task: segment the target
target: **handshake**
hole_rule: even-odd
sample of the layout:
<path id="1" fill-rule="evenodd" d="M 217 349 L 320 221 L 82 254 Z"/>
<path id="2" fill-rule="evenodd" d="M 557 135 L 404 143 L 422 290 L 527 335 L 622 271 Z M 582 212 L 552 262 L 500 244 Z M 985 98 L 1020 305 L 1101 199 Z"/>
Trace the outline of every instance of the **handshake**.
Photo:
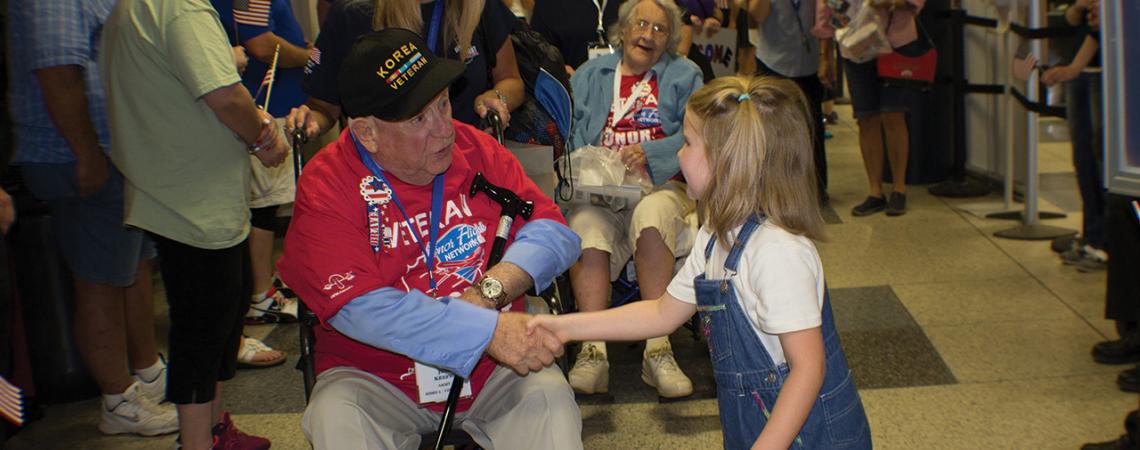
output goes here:
<path id="1" fill-rule="evenodd" d="M 487 347 L 486 353 L 501 364 L 509 367 L 521 376 L 538 371 L 553 364 L 554 359 L 564 354 L 564 344 L 570 340 L 565 331 L 560 329 L 558 317 L 550 315 L 533 315 L 521 313 L 504 312 L 500 315 L 490 343 Z"/>

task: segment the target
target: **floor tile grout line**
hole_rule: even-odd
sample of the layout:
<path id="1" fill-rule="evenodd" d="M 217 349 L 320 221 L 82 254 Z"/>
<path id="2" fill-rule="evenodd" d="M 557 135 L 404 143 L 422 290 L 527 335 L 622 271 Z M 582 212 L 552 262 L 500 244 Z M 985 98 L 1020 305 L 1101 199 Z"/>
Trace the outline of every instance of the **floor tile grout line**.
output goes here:
<path id="1" fill-rule="evenodd" d="M 949 208 L 962 220 L 963 220 L 978 232 L 988 242 L 996 248 L 1022 270 L 1032 279 L 1048 292 L 1067 309 L 1088 326 L 1098 335 L 1105 339 L 1110 339 L 1092 323 L 1064 300 L 1059 294 L 1052 289 L 1039 277 L 1031 271 L 1020 261 L 1014 257 L 1008 250 L 997 244 L 994 237 L 964 216 L 965 212 L 961 211 L 949 204 L 947 200 L 938 196 L 939 201 Z"/>

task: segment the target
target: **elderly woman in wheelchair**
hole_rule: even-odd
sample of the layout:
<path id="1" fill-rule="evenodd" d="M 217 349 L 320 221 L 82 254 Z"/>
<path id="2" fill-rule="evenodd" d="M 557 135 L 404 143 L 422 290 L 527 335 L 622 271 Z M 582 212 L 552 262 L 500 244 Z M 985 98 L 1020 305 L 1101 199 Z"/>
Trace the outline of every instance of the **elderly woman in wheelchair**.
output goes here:
<path id="1" fill-rule="evenodd" d="M 643 179 L 647 194 L 632 206 L 624 202 L 582 201 L 571 203 L 567 217 L 570 226 L 582 239 L 582 255 L 570 272 L 575 301 L 581 311 L 603 310 L 609 301 L 611 284 L 632 255 L 642 299 L 662 296 L 671 278 L 675 258 L 688 253 L 696 226 L 695 203 L 685 195 L 686 186 L 680 174 L 677 154 L 683 143 L 682 125 L 685 105 L 690 94 L 702 86 L 701 72 L 694 63 L 675 54 L 681 24 L 679 8 L 671 0 L 639 0 L 626 2 L 619 11 L 619 21 L 610 36 L 618 51 L 592 59 L 581 66 L 571 79 L 575 100 L 569 149 L 595 145 L 616 153 L 629 176 Z M 642 379 L 666 398 L 691 395 L 692 383 L 676 364 L 667 336 L 648 340 L 643 357 Z M 608 367 L 605 342 L 585 342 L 569 375 L 570 384 L 577 392 L 590 394 L 608 392 Z"/>

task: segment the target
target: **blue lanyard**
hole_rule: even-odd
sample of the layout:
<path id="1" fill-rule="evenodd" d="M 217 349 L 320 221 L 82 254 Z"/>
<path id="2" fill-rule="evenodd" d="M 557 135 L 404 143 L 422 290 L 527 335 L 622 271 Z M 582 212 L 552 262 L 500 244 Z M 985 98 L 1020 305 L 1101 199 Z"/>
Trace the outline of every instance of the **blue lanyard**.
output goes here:
<path id="1" fill-rule="evenodd" d="M 436 47 L 439 34 L 439 27 L 442 17 L 444 0 L 436 0 L 433 11 L 432 17 L 428 31 L 428 44 L 433 54 L 439 55 L 440 54 Z"/>
<path id="2" fill-rule="evenodd" d="M 410 233 L 423 254 L 428 271 L 431 289 L 436 287 L 434 276 L 434 267 L 436 247 L 439 230 L 443 220 L 442 212 L 444 179 L 444 173 L 434 176 L 432 191 L 431 212 L 429 218 L 429 241 L 426 248 L 420 237 L 414 222 L 408 214 L 395 193 L 393 186 L 384 174 L 383 170 L 372 158 L 364 147 L 353 134 L 352 138 L 362 162 L 379 181 L 373 181 L 373 188 L 380 190 L 384 188 L 377 183 L 382 183 L 387 186 L 390 191 L 390 197 L 404 217 Z M 379 206 L 368 202 L 370 212 L 379 210 Z M 373 247 L 374 252 L 380 251 L 378 247 Z"/>

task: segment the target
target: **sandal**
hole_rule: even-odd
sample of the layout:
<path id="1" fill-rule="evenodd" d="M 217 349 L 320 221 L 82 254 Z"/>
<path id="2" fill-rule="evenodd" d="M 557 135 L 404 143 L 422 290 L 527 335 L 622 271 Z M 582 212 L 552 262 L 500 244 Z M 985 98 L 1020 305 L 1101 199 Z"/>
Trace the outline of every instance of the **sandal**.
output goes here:
<path id="1" fill-rule="evenodd" d="M 243 335 L 241 344 L 237 358 L 239 368 L 263 368 L 276 366 L 285 362 L 287 358 L 285 352 L 273 349 L 265 344 L 260 340 Z"/>

